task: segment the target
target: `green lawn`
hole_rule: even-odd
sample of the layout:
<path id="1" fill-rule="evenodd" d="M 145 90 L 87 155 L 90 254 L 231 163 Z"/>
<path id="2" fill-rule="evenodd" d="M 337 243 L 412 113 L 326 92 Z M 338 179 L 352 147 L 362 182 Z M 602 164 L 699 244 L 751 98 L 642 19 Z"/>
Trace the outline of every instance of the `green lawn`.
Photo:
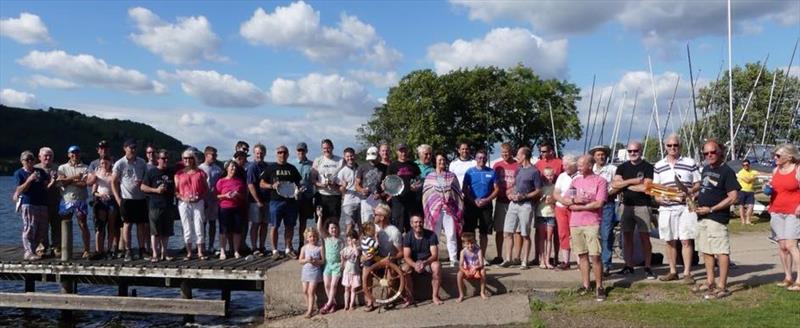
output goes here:
<path id="1" fill-rule="evenodd" d="M 533 317 L 531 321 L 531 327 L 602 326 L 691 327 L 798 327 L 800 323 L 800 293 L 769 285 L 741 289 L 726 299 L 711 301 L 703 300 L 701 296 L 692 293 L 687 286 L 676 284 L 641 283 L 628 288 L 610 288 L 608 299 L 602 303 L 596 302 L 591 295 L 579 296 L 570 291 L 559 291 L 553 300 L 546 302 L 534 299 L 531 303 Z M 565 316 L 574 320 L 564 320 Z"/>

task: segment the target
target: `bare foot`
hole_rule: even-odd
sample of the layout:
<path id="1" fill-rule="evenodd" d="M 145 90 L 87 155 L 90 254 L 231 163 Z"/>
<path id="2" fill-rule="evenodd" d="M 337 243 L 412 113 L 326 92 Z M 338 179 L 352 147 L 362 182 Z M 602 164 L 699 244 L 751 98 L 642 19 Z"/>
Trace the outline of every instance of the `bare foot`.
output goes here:
<path id="1" fill-rule="evenodd" d="M 459 296 L 459 297 L 456 301 L 457 303 L 461 303 L 463 300 L 463 296 Z"/>
<path id="2" fill-rule="evenodd" d="M 436 305 L 440 305 L 444 303 L 438 298 L 433 298 L 433 303 Z"/>
<path id="3" fill-rule="evenodd" d="M 488 294 L 484 293 L 481 293 L 481 298 L 485 300 L 489 298 Z"/>
<path id="4" fill-rule="evenodd" d="M 307 311 L 304 316 L 304 318 L 308 318 L 307 319 L 312 317 L 312 311 Z"/>

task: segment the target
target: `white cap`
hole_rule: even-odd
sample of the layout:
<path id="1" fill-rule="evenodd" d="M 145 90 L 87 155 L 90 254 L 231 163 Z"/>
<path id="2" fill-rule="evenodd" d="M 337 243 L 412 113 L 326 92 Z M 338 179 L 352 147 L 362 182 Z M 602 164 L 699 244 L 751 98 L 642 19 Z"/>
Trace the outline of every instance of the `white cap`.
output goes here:
<path id="1" fill-rule="evenodd" d="M 368 149 L 366 153 L 366 160 L 370 161 L 378 158 L 378 148 L 373 146 L 369 148 Z"/>

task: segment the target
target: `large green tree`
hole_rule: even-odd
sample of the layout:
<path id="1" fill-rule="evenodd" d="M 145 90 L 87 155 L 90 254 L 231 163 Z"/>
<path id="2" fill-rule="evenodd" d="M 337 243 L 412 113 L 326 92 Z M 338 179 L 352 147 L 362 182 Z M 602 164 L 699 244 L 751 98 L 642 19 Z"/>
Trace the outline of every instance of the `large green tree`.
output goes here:
<path id="1" fill-rule="evenodd" d="M 404 142 L 414 146 L 425 143 L 437 149 L 452 153 L 459 141 L 466 141 L 479 148 L 492 149 L 497 142 L 509 142 L 515 145 L 525 145 L 536 144 L 546 139 L 553 139 L 548 105 L 552 106 L 558 144 L 563 145 L 567 140 L 581 138 L 581 130 L 576 107 L 580 90 L 572 83 L 553 79 L 543 80 L 529 68 L 520 65 L 509 69 L 493 67 L 480 67 L 456 70 L 440 76 L 430 70 L 416 70 L 404 76 L 397 85 L 389 90 L 387 102 L 375 109 L 371 119 L 358 130 L 358 137 L 363 144 L 370 145 L 386 142 L 393 144 Z"/>

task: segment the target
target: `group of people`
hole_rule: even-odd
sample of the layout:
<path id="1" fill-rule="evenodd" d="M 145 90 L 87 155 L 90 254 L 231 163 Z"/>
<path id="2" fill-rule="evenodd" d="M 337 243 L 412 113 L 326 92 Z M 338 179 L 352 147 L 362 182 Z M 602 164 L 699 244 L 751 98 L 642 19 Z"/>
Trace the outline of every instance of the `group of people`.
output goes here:
<path id="1" fill-rule="evenodd" d="M 610 275 L 615 226 L 622 222 L 624 265 L 617 274 L 635 274 L 634 237 L 640 240 L 645 279 L 681 280 L 677 270 L 679 252 L 683 263 L 682 280 L 709 299 L 730 295 L 726 288 L 730 249 L 727 226 L 730 206 L 736 203 L 742 189 L 754 181 L 740 173 L 738 177 L 724 162 L 724 146 L 711 139 L 704 144 L 705 167 L 681 154 L 681 139 L 673 134 L 664 141 L 667 155 L 654 165 L 643 160 L 642 143 L 634 141 L 627 145 L 628 160 L 617 167 L 609 163 L 610 148 L 596 145 L 586 155 L 556 157 L 552 143 L 542 142 L 536 159 L 531 148 L 501 144 L 500 158 L 490 163 L 486 150 L 471 151 L 469 143 L 460 143 L 454 160 L 424 144 L 417 147 L 416 161 L 407 145 L 396 144 L 394 160 L 388 143 L 367 148 L 364 164 L 359 164 L 354 148 L 345 148 L 342 157 L 335 155 L 332 140 L 321 141 L 322 156 L 309 161 L 305 142 L 296 145 L 296 158 L 290 162 L 286 145 L 275 148 L 275 162 L 265 162 L 266 146 L 257 143 L 251 156 L 247 142 L 237 142 L 233 158 L 219 166 L 215 147 L 185 150 L 178 163 L 171 165 L 169 151 L 147 146 L 146 160 L 137 156 L 135 140 L 124 142 L 124 156 L 114 163 L 106 142 L 97 144 L 98 159 L 85 166 L 78 146 L 68 148 L 68 163 L 56 166 L 51 148 L 40 148 L 38 165 L 31 151 L 21 153 L 22 168 L 15 173 L 18 186 L 14 194 L 23 223 L 23 245 L 28 261 L 59 252 L 60 222 L 77 216 L 86 258 L 117 256 L 132 260 L 131 228 L 136 225 L 140 257 L 155 261 L 171 259 L 166 247 L 176 216 L 181 220 L 187 259 L 195 255 L 203 260 L 213 253 L 217 221 L 220 229 L 219 259 L 251 252 L 257 256 L 267 255 L 266 236 L 269 231 L 272 258 L 298 258 L 303 265 L 302 280 L 311 316 L 317 283 L 323 280 L 328 300 L 321 313 L 336 310 L 335 297 L 339 282 L 347 288 L 345 309 L 353 307 L 354 289 L 367 282 L 362 272 L 378 261 L 395 261 L 407 272 L 432 276 L 433 302 L 437 304 L 441 267 L 438 256 L 438 237 L 443 230 L 450 266 L 459 268 L 459 288 L 463 279 L 481 280 L 481 296 L 485 297 L 485 266 L 568 270 L 575 255 L 582 277 L 581 294 L 591 293 L 590 270 L 594 270 L 596 300 L 606 299 L 603 277 Z M 786 143 L 775 149 L 776 167 L 771 184 L 770 220 L 787 276 L 781 284 L 792 290 L 800 289 L 800 277 L 792 280 L 792 267 L 800 268 L 800 253 L 796 245 L 800 235 L 800 156 L 795 146 Z M 668 273 L 657 278 L 651 267 L 650 232 L 656 206 L 659 237 L 667 242 Z M 704 255 L 706 282 L 696 285 L 690 272 L 694 247 Z M 651 182 L 683 190 L 673 197 L 652 197 L 645 192 Z M 95 217 L 95 253 L 91 253 L 86 218 L 90 207 Z M 497 257 L 485 260 L 489 236 L 494 232 Z M 278 229 L 284 225 L 283 250 L 278 250 Z M 296 248 L 291 244 L 295 226 L 302 237 Z M 407 305 L 413 300 L 410 287 L 404 295 Z M 719 264 L 719 280 L 715 282 L 714 263 Z M 317 226 L 307 227 L 307 220 L 317 218 Z M 403 184 L 388 184 L 390 175 Z M 375 308 L 368 294 L 367 310 Z"/>

